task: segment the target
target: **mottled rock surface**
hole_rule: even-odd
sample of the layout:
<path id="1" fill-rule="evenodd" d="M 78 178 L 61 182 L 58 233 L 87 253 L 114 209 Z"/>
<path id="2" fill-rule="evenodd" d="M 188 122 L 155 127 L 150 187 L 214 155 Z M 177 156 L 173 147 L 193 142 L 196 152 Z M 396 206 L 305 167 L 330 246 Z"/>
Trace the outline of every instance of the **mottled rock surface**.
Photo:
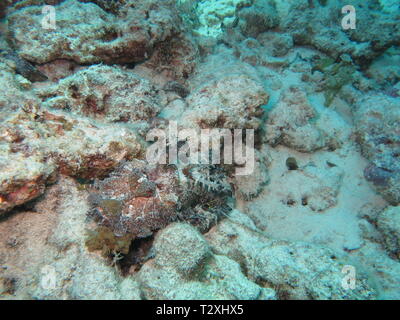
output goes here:
<path id="1" fill-rule="evenodd" d="M 157 115 L 161 108 L 157 89 L 148 81 L 138 76 L 131 72 L 125 71 L 117 67 L 112 67 L 101 65 L 94 65 L 61 80 L 56 84 L 50 87 L 39 90 L 38 95 L 43 99 L 43 106 L 70 111 L 76 114 L 81 115 L 108 122 L 132 122 L 151 119 Z"/>
<path id="2" fill-rule="evenodd" d="M 399 207 L 389 207 L 378 215 L 376 222 L 378 230 L 382 233 L 383 237 L 383 241 L 386 249 L 395 259 L 400 259 L 400 212 Z"/>
<path id="3" fill-rule="evenodd" d="M 257 229 L 249 218 L 238 212 L 234 212 L 229 219 L 225 220 L 209 232 L 207 238 L 217 254 L 225 255 L 238 262 L 247 271 L 247 277 L 260 284 L 274 288 L 279 299 L 370 299 L 376 296 L 375 290 L 369 286 L 365 275 L 359 276 L 356 290 L 345 290 L 342 286 L 343 275 L 342 270 L 344 265 L 352 264 L 328 248 L 306 243 L 271 240 L 267 238 Z"/>
<path id="4" fill-rule="evenodd" d="M 55 7 L 57 13 L 56 30 L 48 30 L 40 27 L 42 18 L 42 6 L 30 6 L 14 11 L 8 17 L 10 36 L 22 57 L 36 63 L 45 63 L 57 59 L 69 59 L 79 63 L 131 63 L 143 61 L 151 56 L 155 44 L 179 32 L 179 18 L 173 10 L 173 5 L 171 1 L 158 2 L 154 1 L 128 2 L 118 17 L 110 13 L 93 3 L 82 3 L 76 0 L 66 0 Z"/>
<path id="5" fill-rule="evenodd" d="M 238 128 L 255 129 L 259 128 L 263 111 L 261 107 L 268 102 L 268 95 L 260 84 L 243 74 L 227 76 L 211 81 L 198 88 L 187 97 L 187 102 L 190 107 L 182 116 L 182 122 L 190 127 L 194 126 L 202 128 L 228 128 L 233 129 Z"/>
<path id="6" fill-rule="evenodd" d="M 365 168 L 364 174 L 366 178 L 373 186 L 386 200 L 395 205 L 400 203 L 400 163 L 399 159 L 400 153 L 400 118 L 399 99 L 380 94 L 366 97 L 360 100 L 356 107 L 355 117 L 357 137 L 362 148 L 362 152 L 365 157 L 371 161 L 370 165 Z"/>
<path id="7" fill-rule="evenodd" d="M 247 279 L 240 269 L 240 265 L 227 257 L 213 254 L 210 247 L 203 237 L 192 226 L 185 224 L 173 224 L 166 228 L 158 235 L 154 245 L 156 254 L 154 261 L 146 263 L 137 276 L 144 294 L 147 299 L 244 299 L 275 299 L 275 292 L 271 289 L 262 288 L 253 282 Z"/>
<path id="8" fill-rule="evenodd" d="M 274 109 L 268 115 L 266 126 L 266 142 L 272 145 L 282 144 L 288 147 L 301 152 L 314 152 L 320 149 L 325 148 L 336 149 L 340 144 L 340 139 L 334 135 L 336 130 L 329 131 L 323 130 L 317 122 L 319 115 L 309 101 L 305 93 L 297 88 L 291 87 L 288 90 L 282 93 L 278 102 Z"/>
<path id="9" fill-rule="evenodd" d="M 21 110 L 12 114 L 7 120 L 3 121 L 0 131 L 0 154 L 2 166 L 0 194 L 2 198 L 1 209 L 9 209 L 33 199 L 43 193 L 45 182 L 53 180 L 56 173 L 87 179 L 103 176 L 109 172 L 123 160 L 139 156 L 142 148 L 135 133 L 129 130 L 94 123 L 86 119 L 77 118 L 65 113 L 42 110 L 33 104 L 32 109 Z M 26 169 L 21 171 L 21 166 Z"/>

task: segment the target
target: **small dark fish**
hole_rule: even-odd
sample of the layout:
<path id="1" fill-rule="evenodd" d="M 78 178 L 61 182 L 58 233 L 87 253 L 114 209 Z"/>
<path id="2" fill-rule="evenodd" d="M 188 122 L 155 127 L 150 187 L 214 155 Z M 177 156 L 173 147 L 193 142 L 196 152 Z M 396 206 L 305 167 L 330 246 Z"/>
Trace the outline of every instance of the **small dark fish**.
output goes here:
<path id="1" fill-rule="evenodd" d="M 1 55 L 6 59 L 12 61 L 15 65 L 15 69 L 17 73 L 21 75 L 27 79 L 32 82 L 39 82 L 48 80 L 48 77 L 41 72 L 34 66 L 29 62 L 22 58 L 18 55 L 16 53 L 10 52 L 5 52 Z"/>
<path id="2" fill-rule="evenodd" d="M 183 98 L 187 97 L 189 94 L 190 93 L 189 90 L 179 83 L 175 81 L 170 81 L 166 83 L 163 89 L 166 91 L 174 92 L 176 93 Z"/>

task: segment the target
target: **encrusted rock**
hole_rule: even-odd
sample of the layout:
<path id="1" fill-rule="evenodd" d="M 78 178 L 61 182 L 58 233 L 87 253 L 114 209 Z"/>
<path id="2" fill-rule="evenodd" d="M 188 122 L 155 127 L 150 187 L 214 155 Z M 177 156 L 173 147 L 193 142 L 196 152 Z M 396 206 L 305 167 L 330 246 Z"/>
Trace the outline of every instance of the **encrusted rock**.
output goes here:
<path id="1" fill-rule="evenodd" d="M 275 289 L 279 299 L 372 299 L 376 297 L 376 291 L 369 286 L 365 274 L 357 267 L 357 287 L 353 290 L 346 290 L 343 286 L 343 266 L 352 264 L 346 258 L 327 248 L 316 245 L 298 242 L 281 241 L 269 239 L 259 231 L 248 217 L 234 210 L 229 219 L 223 221 L 216 227 L 210 231 L 207 237 L 214 251 L 218 254 L 225 255 L 241 264 L 247 271 L 247 276 L 252 280 Z"/>
<path id="2" fill-rule="evenodd" d="M 50 112 L 39 108 L 33 103 L 30 110 L 26 109 L 12 114 L 2 124 L 0 131 L 0 157 L 2 167 L 0 181 L 1 209 L 7 210 L 33 199 L 42 194 L 46 183 L 53 181 L 55 172 L 67 175 L 87 179 L 92 179 L 96 177 L 102 177 L 119 164 L 122 160 L 140 156 L 142 148 L 134 132 L 124 129 L 111 126 L 106 127 L 92 122 L 86 119 L 80 119 L 61 112 Z"/>
<path id="3" fill-rule="evenodd" d="M 299 45 L 310 45 L 321 51 L 326 53 L 335 59 L 344 53 L 351 55 L 354 60 L 361 65 L 365 66 L 367 62 L 378 56 L 385 50 L 391 46 L 399 43 L 400 39 L 399 25 L 395 21 L 399 19 L 399 12 L 395 10 L 389 14 L 382 11 L 378 1 L 371 0 L 355 5 L 356 13 L 356 29 L 344 30 L 341 25 L 341 18 L 345 18 L 345 14 L 341 15 L 342 8 L 345 4 L 335 1 L 328 1 L 324 3 L 320 1 L 310 0 L 300 0 L 287 3 L 276 1 L 277 10 L 281 18 L 280 27 L 284 30 L 292 35 L 295 43 Z M 335 28 L 329 27 L 332 25 L 338 26 Z"/>
<path id="4" fill-rule="evenodd" d="M 38 197 L 43 194 L 47 183 L 54 181 L 55 168 L 53 163 L 44 161 L 44 158 L 39 155 L 32 155 L 28 157 L 21 153 L 17 154 L 8 154 L 7 152 L 3 152 L 1 141 L 0 144 L 0 215 L 16 206 L 23 204 Z"/>
<path id="5" fill-rule="evenodd" d="M 81 64 L 102 62 L 109 63 L 129 63 L 143 61 L 151 56 L 155 44 L 166 39 L 179 31 L 179 18 L 173 10 L 173 5 L 171 1 L 165 1 L 161 2 L 155 1 L 128 2 L 118 17 L 105 11 L 93 3 L 82 3 L 76 0 L 66 0 L 55 7 L 57 15 L 56 22 L 56 30 L 41 28 L 42 14 L 42 5 L 36 5 L 21 8 L 9 14 L 8 19 L 10 37 L 23 58 L 36 63 L 45 63 L 57 59 L 69 59 Z"/>
<path id="6" fill-rule="evenodd" d="M 182 123 L 202 128 L 220 128 L 243 129 L 258 129 L 261 123 L 261 116 L 263 112 L 262 106 L 268 102 L 269 96 L 265 91 L 261 84 L 252 79 L 248 76 L 243 74 L 225 76 L 217 80 L 213 80 L 197 89 L 187 97 L 187 101 L 190 108 L 182 116 Z"/>
<path id="7" fill-rule="evenodd" d="M 389 207 L 379 214 L 376 221 L 377 227 L 383 236 L 384 244 L 386 249 L 390 255 L 397 259 L 400 259 L 400 207 Z"/>
<path id="8" fill-rule="evenodd" d="M 395 205 L 400 203 L 400 163 L 399 159 L 400 153 L 400 111 L 398 105 L 398 99 L 382 95 L 368 96 L 358 101 L 356 107 L 355 118 L 357 138 L 362 148 L 362 154 L 372 162 L 365 169 L 364 174 L 366 178 L 374 187 L 386 200 Z"/>
<path id="9" fill-rule="evenodd" d="M 290 90 L 282 94 L 278 103 L 268 116 L 266 128 L 266 134 L 267 142 L 273 145 L 278 144 L 283 144 L 298 151 L 307 152 L 311 152 L 322 148 L 324 144 L 322 132 L 310 122 L 317 115 L 315 110 L 308 101 L 306 95 L 301 91 L 292 87 Z"/>
<path id="10" fill-rule="evenodd" d="M 44 106 L 71 111 L 80 115 L 89 116 L 93 118 L 110 122 L 127 121 L 132 122 L 142 120 L 147 120 L 157 115 L 160 110 L 158 92 L 152 84 L 148 81 L 139 77 L 131 72 L 125 71 L 117 67 L 112 67 L 101 65 L 96 65 L 80 71 L 66 78 L 59 81 L 59 83 L 49 88 L 42 89 L 38 93 L 44 102 Z"/>
<path id="11" fill-rule="evenodd" d="M 154 261 L 149 261 L 143 266 L 138 275 L 141 289 L 147 299 L 248 299 L 275 299 L 275 292 L 271 289 L 263 288 L 247 279 L 240 269 L 239 264 L 225 256 L 214 255 L 211 251 L 208 244 L 196 229 L 187 224 L 176 223 L 171 225 L 158 234 L 155 243 L 156 256 Z"/>

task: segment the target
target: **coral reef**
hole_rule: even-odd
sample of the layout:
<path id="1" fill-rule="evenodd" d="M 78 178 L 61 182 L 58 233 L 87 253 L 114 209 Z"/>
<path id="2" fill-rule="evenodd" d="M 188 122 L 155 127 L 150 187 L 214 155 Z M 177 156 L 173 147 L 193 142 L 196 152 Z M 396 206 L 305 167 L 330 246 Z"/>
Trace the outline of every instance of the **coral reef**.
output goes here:
<path id="1" fill-rule="evenodd" d="M 400 160 L 400 113 L 400 56 L 399 1 L 285 0 L 5 0 L 0 2 L 0 239 L 0 299 L 237 299 L 241 300 L 332 299 L 400 299 Z M 345 4 L 356 8 L 356 29 L 342 27 Z M 55 28 L 46 29 L 44 5 L 55 6 Z M 232 162 L 229 153 L 229 133 L 235 136 Z M 202 138 L 210 132 L 209 154 Z M 154 151 L 166 161 L 158 164 Z M 194 158 L 200 150 L 200 164 Z"/>
<path id="2" fill-rule="evenodd" d="M 242 272 L 238 263 L 225 256 L 213 254 L 207 241 L 190 225 L 178 223 L 171 225 L 158 234 L 154 244 L 156 255 L 154 261 L 148 262 L 140 271 L 138 275 L 144 295 L 148 299 L 264 299 L 268 300 L 276 298 L 274 290 L 261 287 L 255 283 L 248 280 Z"/>
<path id="3" fill-rule="evenodd" d="M 95 65 L 80 71 L 59 81 L 56 85 L 40 89 L 38 95 L 43 99 L 43 105 L 49 108 L 53 108 L 67 110 L 79 115 L 88 116 L 100 120 L 108 122 L 131 122 L 149 119 L 156 116 L 161 109 L 157 90 L 150 82 L 133 74 L 116 67 L 112 67 L 101 65 Z"/>
<path id="4" fill-rule="evenodd" d="M 310 45 L 321 51 L 326 53 L 335 59 L 345 53 L 350 55 L 357 63 L 364 64 L 378 56 L 384 51 L 391 46 L 399 43 L 400 32 L 397 25 L 394 21 L 398 18 L 398 12 L 394 12 L 390 15 L 375 9 L 379 8 L 379 3 L 375 0 L 369 0 L 362 4 L 356 2 L 344 3 L 341 1 L 328 1 L 325 6 L 319 5 L 313 1 L 303 0 L 299 1 L 289 1 L 285 3 L 276 0 L 277 10 L 281 18 L 280 28 L 291 34 L 296 45 Z M 340 16 L 342 7 L 348 4 L 354 4 L 357 14 L 357 25 L 355 30 L 345 30 L 340 26 L 341 20 L 344 15 Z M 338 27 L 333 28 L 325 27 L 336 23 Z"/>
<path id="5" fill-rule="evenodd" d="M 40 25 L 42 6 L 28 6 L 11 12 L 8 16 L 9 36 L 21 56 L 29 61 L 37 63 L 45 63 L 57 59 L 69 59 L 79 63 L 133 63 L 143 61 L 150 57 L 156 44 L 179 32 L 179 19 L 177 15 L 172 9 L 172 1 L 142 1 L 136 6 L 134 1 L 128 1 L 121 11 L 118 17 L 105 11 L 93 3 L 82 3 L 76 0 L 67 0 L 56 6 L 57 16 L 57 31 L 53 30 L 49 34 L 48 30 L 39 28 L 31 29 L 32 25 Z"/>
<path id="6" fill-rule="evenodd" d="M 41 156 L 33 156 L 27 157 L 22 154 L 6 156 L 2 154 L 0 156 L 0 166 L 1 170 L 0 179 L 0 215 L 13 208 L 34 199 L 43 194 L 46 184 L 51 183 L 54 179 L 54 166 L 45 162 Z"/>
<path id="7" fill-rule="evenodd" d="M 54 180 L 54 174 L 58 172 L 62 174 L 87 179 L 103 176 L 112 170 L 122 160 L 140 156 L 142 148 L 134 132 L 124 129 L 96 124 L 86 119 L 75 118 L 69 114 L 41 109 L 32 101 L 26 108 L 16 112 L 2 122 L 0 138 L 2 170 L 1 171 L 1 211 L 12 208 L 33 199 L 43 193 L 45 184 Z"/>
<path id="8" fill-rule="evenodd" d="M 387 209 L 380 213 L 376 221 L 377 226 L 378 230 L 382 233 L 386 250 L 396 259 L 400 259 L 400 222 L 399 207 L 388 207 Z"/>
<path id="9" fill-rule="evenodd" d="M 351 264 L 335 252 L 327 248 L 305 243 L 293 243 L 282 240 L 278 241 L 269 239 L 260 233 L 249 218 L 238 212 L 234 212 L 229 219 L 224 220 L 207 235 L 210 245 L 217 254 L 224 255 L 239 262 L 246 271 L 248 277 L 257 283 L 274 289 L 279 299 L 370 299 L 376 297 L 376 292 L 368 283 L 366 276 L 360 272 L 358 280 L 359 284 L 356 290 L 344 290 L 342 286 L 342 278 L 341 271 L 344 265 Z M 290 273 L 290 278 L 286 277 Z"/>
<path id="10" fill-rule="evenodd" d="M 194 30 L 197 34 L 205 36 L 216 37 L 223 33 L 223 28 L 233 26 L 237 21 L 237 9 L 251 4 L 252 0 L 227 0 L 217 1 L 208 0 L 199 2 L 196 6 L 192 6 L 192 11 L 194 8 L 197 22 L 198 28 Z M 181 2 L 191 2 L 191 0 L 181 0 Z"/>
<path id="11" fill-rule="evenodd" d="M 317 120 L 318 115 L 316 111 L 309 102 L 306 95 L 300 90 L 294 87 L 291 87 L 282 94 L 276 106 L 268 115 L 265 138 L 268 143 L 273 145 L 282 144 L 301 152 L 313 152 L 319 149 L 325 148 L 336 149 L 340 144 L 340 139 L 324 130 L 318 125 Z"/>
<path id="12" fill-rule="evenodd" d="M 233 129 L 237 128 L 258 129 L 261 123 L 261 117 L 263 113 L 261 106 L 268 102 L 268 95 L 260 84 L 244 74 L 238 74 L 211 81 L 196 89 L 187 97 L 186 101 L 190 108 L 182 114 L 181 119 L 182 126 L 206 128 L 228 128 Z"/>
<path id="13" fill-rule="evenodd" d="M 366 168 L 364 173 L 367 180 L 391 203 L 395 205 L 400 203 L 400 163 L 398 158 L 400 154 L 400 134 L 399 130 L 400 118 L 400 114 L 398 106 L 398 99 L 381 94 L 377 95 L 367 96 L 359 100 L 356 106 L 355 115 L 357 138 L 362 148 L 363 155 L 372 162 Z"/>

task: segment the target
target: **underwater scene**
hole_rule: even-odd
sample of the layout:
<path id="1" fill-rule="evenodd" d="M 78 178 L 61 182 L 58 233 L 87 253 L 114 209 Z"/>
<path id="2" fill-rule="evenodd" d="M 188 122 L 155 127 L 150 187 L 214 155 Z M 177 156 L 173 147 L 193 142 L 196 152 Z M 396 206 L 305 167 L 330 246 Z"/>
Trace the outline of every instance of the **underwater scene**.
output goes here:
<path id="1" fill-rule="evenodd" d="M 400 300 L 400 0 L 0 0 L 0 300 Z"/>

